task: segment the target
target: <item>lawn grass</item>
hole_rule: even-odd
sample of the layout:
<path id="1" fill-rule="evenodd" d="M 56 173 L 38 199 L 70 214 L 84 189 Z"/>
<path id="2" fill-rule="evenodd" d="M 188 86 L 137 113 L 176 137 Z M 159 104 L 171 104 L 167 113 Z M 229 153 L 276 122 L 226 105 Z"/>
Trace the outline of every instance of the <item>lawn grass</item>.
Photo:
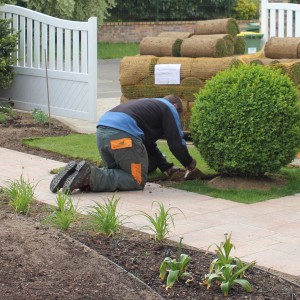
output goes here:
<path id="1" fill-rule="evenodd" d="M 101 162 L 97 148 L 96 143 L 96 138 L 95 134 L 71 134 L 67 136 L 50 137 L 38 138 L 28 138 L 23 140 L 23 144 L 24 144 L 30 147 L 50 151 L 55 153 L 59 153 L 72 159 L 82 159 L 90 161 L 97 165 L 101 165 Z"/>
<path id="2" fill-rule="evenodd" d="M 250 204 L 286 196 L 295 194 L 300 192 L 300 169 L 286 167 L 281 169 L 280 174 L 285 176 L 288 180 L 288 184 L 283 187 L 274 187 L 268 191 L 256 190 L 239 190 L 235 189 L 225 190 L 221 190 L 209 187 L 205 183 L 199 180 L 196 185 L 194 181 L 187 181 L 181 182 L 175 185 L 176 188 L 196 193 L 203 194 L 207 195 L 212 197 L 225 199 L 241 203 Z"/>
<path id="3" fill-rule="evenodd" d="M 124 57 L 125 56 L 133 56 L 139 54 L 139 43 L 110 43 L 98 42 L 98 46 L 97 51 L 98 55 L 98 59 L 120 59 Z"/>
<path id="4" fill-rule="evenodd" d="M 210 196 L 249 204 L 295 194 L 300 192 L 300 168 L 292 168 L 286 167 L 281 169 L 280 174 L 288 178 L 288 184 L 283 187 L 275 187 L 268 191 L 253 190 L 249 191 L 232 189 L 233 190 L 222 190 L 209 187 L 202 181 L 186 181 L 175 184 L 174 187 L 180 189 Z M 90 134 L 86 135 L 80 134 L 70 134 L 72 135 L 57 137 L 48 137 L 28 139 L 24 139 L 23 143 L 31 147 L 59 153 L 72 158 L 89 160 L 98 166 L 102 165 L 96 145 L 96 138 L 95 134 Z M 189 151 L 192 157 L 196 159 L 198 168 L 206 174 L 215 174 L 214 170 L 210 169 L 201 156 L 197 149 L 192 145 L 188 145 Z M 166 155 L 168 161 L 174 163 L 175 166 L 183 167 L 181 165 L 171 152 L 169 151 L 167 143 L 164 141 L 158 141 L 158 146 L 163 154 Z M 149 175 L 151 179 L 161 173 L 157 171 Z"/>
<path id="5" fill-rule="evenodd" d="M 98 166 L 102 164 L 96 145 L 96 138 L 95 134 L 71 134 L 67 136 L 32 138 L 24 139 L 23 142 L 26 145 L 31 147 L 49 151 L 59 153 L 65 156 L 76 159 L 81 159 L 88 160 L 92 162 Z M 197 160 L 197 166 L 206 173 L 212 174 L 215 172 L 209 168 L 200 155 L 196 148 L 192 145 L 188 145 L 191 156 Z M 169 150 L 166 141 L 159 141 L 158 144 L 160 149 L 163 154 L 167 156 L 167 160 L 177 166 L 181 166 L 179 162 Z"/>

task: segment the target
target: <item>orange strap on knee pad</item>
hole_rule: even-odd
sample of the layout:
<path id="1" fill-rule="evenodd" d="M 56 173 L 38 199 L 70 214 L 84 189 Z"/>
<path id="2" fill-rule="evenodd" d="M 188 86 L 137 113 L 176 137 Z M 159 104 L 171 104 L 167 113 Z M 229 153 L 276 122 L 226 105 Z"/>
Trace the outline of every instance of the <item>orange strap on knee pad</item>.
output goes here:
<path id="1" fill-rule="evenodd" d="M 131 173 L 134 178 L 138 183 L 139 184 L 141 185 L 142 181 L 142 169 L 141 164 L 133 163 L 131 165 Z"/>

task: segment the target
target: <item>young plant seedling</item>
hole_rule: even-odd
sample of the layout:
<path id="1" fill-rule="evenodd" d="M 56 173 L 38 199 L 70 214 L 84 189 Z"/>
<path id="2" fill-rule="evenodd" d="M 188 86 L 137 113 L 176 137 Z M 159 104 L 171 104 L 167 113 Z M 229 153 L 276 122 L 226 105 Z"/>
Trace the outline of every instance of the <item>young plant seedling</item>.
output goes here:
<path id="1" fill-rule="evenodd" d="M 174 229 L 175 227 L 174 222 L 174 218 L 175 214 L 173 214 L 170 212 L 176 208 L 172 207 L 166 210 L 163 204 L 159 202 L 155 201 L 152 204 L 152 208 L 154 203 L 158 204 L 159 207 L 157 211 L 153 216 L 145 212 L 141 212 L 141 214 L 147 218 L 150 223 L 150 225 L 143 226 L 142 228 L 148 230 L 152 231 L 154 234 L 154 238 L 156 241 L 160 241 L 164 240 L 171 230 L 170 229 L 171 225 Z M 181 212 L 181 211 L 178 207 L 177 209 Z"/>
<path id="2" fill-rule="evenodd" d="M 111 236 L 115 235 L 119 231 L 125 220 L 125 219 L 129 217 L 122 215 L 118 214 L 117 210 L 117 206 L 119 202 L 119 198 L 117 199 L 113 196 L 112 198 L 107 200 L 104 204 L 96 203 L 92 206 L 90 211 L 88 211 L 89 218 L 89 222 L 92 228 L 97 231 L 106 235 Z"/>
<path id="3" fill-rule="evenodd" d="M 47 114 L 40 109 L 35 108 L 32 113 L 33 120 L 37 123 L 41 125 L 45 125 L 49 123 L 49 118 Z"/>
<path id="4" fill-rule="evenodd" d="M 48 223 L 65 231 L 69 228 L 72 223 L 76 222 L 79 216 L 79 214 L 77 210 L 77 204 L 74 204 L 72 199 L 70 195 L 65 194 L 59 191 L 56 198 L 57 207 L 51 208 L 51 214 L 44 220 L 47 224 Z"/>
<path id="5" fill-rule="evenodd" d="M 186 271 L 189 264 L 191 260 L 190 256 L 186 254 L 182 254 L 182 241 L 183 237 L 180 237 L 179 246 L 178 257 L 177 259 L 173 259 L 170 257 L 166 257 L 163 261 L 160 266 L 160 279 L 163 281 L 168 273 L 166 288 L 167 290 L 173 286 L 176 281 L 182 280 L 188 277 L 188 278 L 186 282 L 188 282 L 192 280 L 191 278 L 190 280 L 191 274 Z"/>
<path id="6" fill-rule="evenodd" d="M 17 213 L 27 214 L 29 210 L 30 206 L 30 204 L 32 201 L 34 197 L 34 191 L 37 185 L 33 186 L 29 181 L 27 182 L 23 179 L 23 174 L 21 174 L 20 179 L 19 181 L 15 180 L 8 181 L 8 183 L 4 186 L 2 190 L 5 197 L 9 198 L 9 203 Z"/>
<path id="7" fill-rule="evenodd" d="M 224 296 L 228 296 L 231 288 L 236 284 L 241 285 L 247 292 L 251 292 L 252 290 L 251 284 L 247 280 L 242 278 L 246 270 L 254 265 L 255 261 L 252 262 L 246 265 L 244 265 L 240 259 L 236 257 L 231 257 L 230 253 L 234 246 L 231 242 L 231 234 L 229 235 L 225 232 L 225 242 L 221 242 L 221 244 L 215 246 L 217 247 L 216 252 L 217 257 L 212 262 L 210 266 L 209 274 L 206 274 L 204 284 L 206 284 L 208 289 L 209 289 L 213 281 L 218 281 L 220 285 L 221 290 Z"/>
<path id="8" fill-rule="evenodd" d="M 12 107 L 13 106 L 7 105 L 2 105 L 4 106 L 0 106 L 0 112 L 4 113 L 4 114 L 8 116 L 6 117 L 13 118 L 14 116 L 14 111 Z"/>
<path id="9" fill-rule="evenodd" d="M 0 111 L 0 124 L 6 125 L 7 122 L 7 118 L 6 114 Z"/>

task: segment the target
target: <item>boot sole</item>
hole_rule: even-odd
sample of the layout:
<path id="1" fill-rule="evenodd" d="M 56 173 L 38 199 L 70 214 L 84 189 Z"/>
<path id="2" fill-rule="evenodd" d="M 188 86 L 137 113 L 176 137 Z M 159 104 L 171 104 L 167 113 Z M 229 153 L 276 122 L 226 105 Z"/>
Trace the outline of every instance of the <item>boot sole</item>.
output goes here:
<path id="1" fill-rule="evenodd" d="M 74 172 L 77 166 L 77 163 L 74 161 L 72 161 L 68 163 L 63 171 L 59 172 L 52 180 L 50 184 L 50 191 L 54 193 L 58 192 L 63 186 L 68 177 Z"/>
<path id="2" fill-rule="evenodd" d="M 62 191 L 63 193 L 67 194 L 71 194 L 73 190 L 77 189 L 76 184 L 76 182 L 78 178 L 78 176 L 83 176 L 83 177 L 87 176 L 90 168 L 89 164 L 85 161 L 81 161 L 76 167 L 75 171 L 72 175 L 68 177 L 63 186 Z"/>

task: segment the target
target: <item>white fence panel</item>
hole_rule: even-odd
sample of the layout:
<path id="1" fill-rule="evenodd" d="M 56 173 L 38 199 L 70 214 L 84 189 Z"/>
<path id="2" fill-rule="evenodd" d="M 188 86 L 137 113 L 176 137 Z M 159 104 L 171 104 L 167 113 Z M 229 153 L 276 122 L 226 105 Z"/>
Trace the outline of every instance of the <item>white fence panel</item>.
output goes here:
<path id="1" fill-rule="evenodd" d="M 300 37 L 300 4 L 284 3 L 271 3 L 267 0 L 261 0 L 261 32 L 264 34 L 263 39 L 264 44 L 269 38 L 274 36 L 279 37 Z"/>
<path id="2" fill-rule="evenodd" d="M 48 106 L 46 71 L 47 66 L 50 101 L 50 110 L 52 115 L 96 121 L 97 79 L 97 18 L 93 17 L 86 22 L 78 22 L 59 19 L 13 5 L 2 5 L 0 9 L 0 18 L 13 19 L 13 26 L 20 34 L 18 49 L 14 55 L 17 61 L 14 67 L 16 74 L 10 88 L 6 90 L 0 90 L 0 98 L 12 99 L 17 109 L 28 110 L 39 108 L 47 112 Z"/>

